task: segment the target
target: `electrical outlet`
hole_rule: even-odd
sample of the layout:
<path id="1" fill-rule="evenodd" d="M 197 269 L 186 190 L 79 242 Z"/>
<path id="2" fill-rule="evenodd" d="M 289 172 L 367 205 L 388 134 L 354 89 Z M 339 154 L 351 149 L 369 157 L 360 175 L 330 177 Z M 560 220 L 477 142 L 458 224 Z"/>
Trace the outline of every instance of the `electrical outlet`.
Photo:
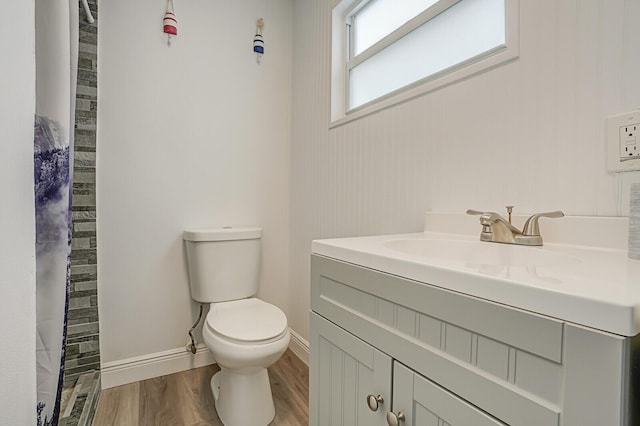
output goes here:
<path id="1" fill-rule="evenodd" d="M 640 157 L 640 151 L 638 148 L 638 139 L 637 134 L 640 123 L 634 123 L 620 127 L 620 154 L 619 152 L 620 161 L 627 161 Z"/>
<path id="2" fill-rule="evenodd" d="M 640 109 L 626 113 L 612 116 L 606 118 L 607 157 L 608 171 L 619 172 L 636 170 L 640 170 Z"/>

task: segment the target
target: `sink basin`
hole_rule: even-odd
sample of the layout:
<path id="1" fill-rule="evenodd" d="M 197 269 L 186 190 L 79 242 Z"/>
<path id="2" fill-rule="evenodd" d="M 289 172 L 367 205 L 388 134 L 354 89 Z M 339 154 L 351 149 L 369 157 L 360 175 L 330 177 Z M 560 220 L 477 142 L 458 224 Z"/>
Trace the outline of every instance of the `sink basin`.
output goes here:
<path id="1" fill-rule="evenodd" d="M 416 239 L 400 239 L 387 241 L 383 243 L 386 248 L 403 254 L 433 259 L 457 261 L 469 266 L 530 267 L 543 267 L 569 265 L 582 262 L 578 258 L 547 250 L 541 247 L 518 246 L 514 245 L 462 240 Z"/>
<path id="2" fill-rule="evenodd" d="M 487 300 L 623 336 L 634 336 L 640 334 L 640 261 L 627 257 L 628 218 L 612 218 L 566 217 L 561 221 L 545 223 L 546 244 L 540 248 L 478 241 L 478 223 L 465 215 L 427 214 L 425 232 L 326 239 L 312 241 L 312 252 L 316 256 L 329 258 L 436 287 Z M 361 291 L 377 288 L 377 282 L 362 283 Z M 457 233 L 444 233 L 441 229 L 455 229 Z"/>

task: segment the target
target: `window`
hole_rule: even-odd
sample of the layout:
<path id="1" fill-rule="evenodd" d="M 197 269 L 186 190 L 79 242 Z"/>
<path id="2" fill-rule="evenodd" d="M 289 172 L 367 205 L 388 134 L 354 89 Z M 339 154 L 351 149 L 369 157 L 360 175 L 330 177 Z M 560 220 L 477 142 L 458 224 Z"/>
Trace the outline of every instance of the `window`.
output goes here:
<path id="1" fill-rule="evenodd" d="M 332 76 L 332 120 L 337 124 L 421 94 L 509 60 L 517 56 L 517 0 L 341 0 L 333 11 Z"/>

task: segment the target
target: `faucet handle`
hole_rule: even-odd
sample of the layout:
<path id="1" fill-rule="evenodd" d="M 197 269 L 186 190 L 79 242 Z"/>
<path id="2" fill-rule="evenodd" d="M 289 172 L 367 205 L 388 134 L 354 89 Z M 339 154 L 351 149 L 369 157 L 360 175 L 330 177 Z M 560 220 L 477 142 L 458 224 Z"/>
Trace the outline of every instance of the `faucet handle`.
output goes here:
<path id="1" fill-rule="evenodd" d="M 483 222 L 482 217 L 487 212 L 484 212 L 472 209 L 468 209 L 465 214 L 472 215 L 477 215 L 481 216 L 480 220 L 482 228 L 480 239 L 482 241 L 491 241 L 493 236 L 492 231 L 490 224 Z"/>
<path id="2" fill-rule="evenodd" d="M 559 210 L 555 211 L 543 213 L 538 213 L 533 215 L 526 221 L 522 231 L 523 236 L 540 236 L 539 223 L 539 218 L 542 217 L 555 218 L 564 217 L 564 213 Z"/>

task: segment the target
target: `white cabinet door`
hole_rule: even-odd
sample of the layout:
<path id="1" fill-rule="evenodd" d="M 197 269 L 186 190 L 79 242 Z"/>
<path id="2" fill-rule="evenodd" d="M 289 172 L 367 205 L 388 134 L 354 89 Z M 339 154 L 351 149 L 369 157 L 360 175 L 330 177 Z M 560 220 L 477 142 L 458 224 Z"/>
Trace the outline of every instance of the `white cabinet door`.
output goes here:
<path id="1" fill-rule="evenodd" d="M 385 415 L 390 410 L 392 362 L 390 357 L 316 314 L 311 312 L 310 319 L 311 342 L 310 363 L 310 412 L 309 425 L 314 426 L 382 426 L 386 424 Z M 382 401 L 375 412 L 370 409 L 367 402 L 367 395 L 382 396 Z"/>
<path id="2" fill-rule="evenodd" d="M 401 413 L 398 425 L 404 426 L 505 426 L 505 424 L 488 415 L 429 380 L 411 370 L 398 362 L 394 362 L 393 373 L 394 377 L 393 390 L 393 416 L 397 416 Z M 404 421 L 400 420 L 404 417 Z"/>

